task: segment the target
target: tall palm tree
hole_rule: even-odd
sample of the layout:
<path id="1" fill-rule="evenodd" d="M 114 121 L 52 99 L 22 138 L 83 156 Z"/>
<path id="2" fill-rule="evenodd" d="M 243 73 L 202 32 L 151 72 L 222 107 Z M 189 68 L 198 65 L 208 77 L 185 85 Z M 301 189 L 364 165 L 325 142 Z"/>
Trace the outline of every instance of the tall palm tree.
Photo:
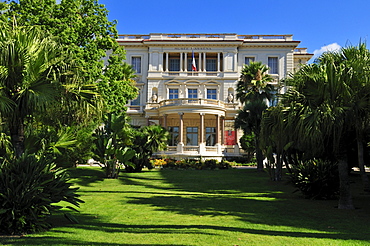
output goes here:
<path id="1" fill-rule="evenodd" d="M 243 110 L 240 111 L 235 122 L 236 127 L 243 129 L 244 133 L 251 132 L 255 133 L 255 144 L 257 164 L 257 170 L 262 171 L 263 169 L 263 158 L 262 151 L 259 145 L 260 131 L 260 126 L 263 112 L 267 107 L 267 100 L 272 100 L 275 89 L 269 82 L 272 82 L 272 77 L 267 73 L 268 67 L 259 62 L 252 62 L 248 65 L 245 64 L 241 72 L 240 80 L 238 80 L 236 97 L 244 106 Z"/>
<path id="2" fill-rule="evenodd" d="M 367 60 L 368 52 L 364 45 L 359 45 L 361 46 L 344 48 L 339 53 L 327 53 L 321 56 L 316 64 L 304 66 L 294 77 L 295 89 L 295 93 L 290 93 L 285 97 L 289 103 L 295 102 L 295 106 L 298 112 L 297 116 L 299 119 L 296 125 L 301 142 L 307 143 L 306 148 L 313 152 L 319 153 L 325 151 L 332 153 L 334 159 L 338 162 L 338 166 L 340 181 L 340 197 L 338 207 L 342 209 L 352 209 L 354 208 L 350 191 L 348 172 L 348 165 L 346 147 L 346 135 L 349 130 L 355 128 L 358 143 L 364 141 L 361 137 L 367 127 L 366 123 L 369 118 L 369 112 L 370 88 L 368 80 L 369 76 L 369 64 Z M 331 149 L 327 148 L 331 145 Z"/>
<path id="3" fill-rule="evenodd" d="M 24 125 L 26 120 L 33 116 L 36 111 L 40 112 L 45 111 L 49 105 L 56 102 L 62 88 L 59 82 L 60 74 L 64 72 L 63 61 L 65 54 L 60 45 L 51 37 L 36 27 L 29 27 L 25 28 L 16 26 L 10 27 L 2 24 L 0 32 L 0 96 L 3 106 L 0 107 L 1 115 L 8 126 L 16 156 L 20 156 L 24 151 Z"/>

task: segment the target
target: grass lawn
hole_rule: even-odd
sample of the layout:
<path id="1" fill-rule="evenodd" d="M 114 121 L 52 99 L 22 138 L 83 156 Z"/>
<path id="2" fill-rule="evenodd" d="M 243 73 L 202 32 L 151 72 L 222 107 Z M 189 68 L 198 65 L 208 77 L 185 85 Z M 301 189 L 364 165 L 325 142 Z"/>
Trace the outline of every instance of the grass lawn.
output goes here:
<path id="1" fill-rule="evenodd" d="M 0 242 L 6 245 L 184 245 L 231 245 L 365 245 L 370 245 L 370 197 L 360 192 L 354 193 L 354 202 L 358 209 L 350 211 L 336 209 L 337 201 L 316 201 L 302 199 L 298 193 L 293 193 L 294 188 L 284 182 L 271 182 L 266 173 L 259 173 L 252 169 L 237 169 L 206 171 L 184 170 L 155 170 L 138 173 L 123 173 L 118 180 L 103 179 L 103 173 L 99 168 L 89 167 L 80 167 L 72 171 L 73 180 L 77 186 L 81 187 L 79 191 L 85 203 L 81 205 L 80 213 L 75 215 L 81 223 L 72 224 L 64 219 L 62 215 L 54 215 L 52 221 L 54 228 L 47 232 L 25 236 L 21 238 L 1 237 Z M 353 175 L 353 189 L 361 186 L 360 177 Z"/>

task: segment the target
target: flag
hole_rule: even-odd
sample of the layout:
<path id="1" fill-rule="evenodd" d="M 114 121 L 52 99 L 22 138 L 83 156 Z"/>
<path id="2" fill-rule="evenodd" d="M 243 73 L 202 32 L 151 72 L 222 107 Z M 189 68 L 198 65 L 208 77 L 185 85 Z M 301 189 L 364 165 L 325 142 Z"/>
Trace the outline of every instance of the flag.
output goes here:
<path id="1" fill-rule="evenodd" d="M 192 71 L 197 71 L 196 64 L 194 56 L 194 51 L 192 51 Z"/>

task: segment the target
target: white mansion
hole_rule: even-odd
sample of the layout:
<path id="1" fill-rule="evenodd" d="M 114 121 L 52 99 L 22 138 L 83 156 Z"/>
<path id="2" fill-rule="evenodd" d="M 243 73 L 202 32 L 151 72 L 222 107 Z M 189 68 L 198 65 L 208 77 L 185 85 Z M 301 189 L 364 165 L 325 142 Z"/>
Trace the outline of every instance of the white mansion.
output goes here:
<path id="1" fill-rule="evenodd" d="M 296 48 L 301 41 L 294 41 L 292 35 L 248 35 L 226 34 L 171 34 L 153 33 L 148 35 L 119 35 L 118 42 L 125 47 L 127 62 L 131 64 L 137 73 L 136 84 L 140 91 L 139 97 L 128 105 L 128 114 L 131 118 L 131 124 L 139 126 L 154 124 L 158 124 L 166 128 L 170 133 L 170 140 L 166 151 L 160 153 L 165 156 L 175 158 L 193 158 L 197 157 L 219 159 L 225 156 L 237 156 L 241 154 L 238 141 L 242 134 L 234 129 L 234 120 L 241 106 L 235 98 L 235 90 L 243 65 L 253 61 L 260 61 L 269 66 L 269 72 L 274 79 L 273 85 L 278 86 L 278 82 L 312 57 L 305 48 Z"/>

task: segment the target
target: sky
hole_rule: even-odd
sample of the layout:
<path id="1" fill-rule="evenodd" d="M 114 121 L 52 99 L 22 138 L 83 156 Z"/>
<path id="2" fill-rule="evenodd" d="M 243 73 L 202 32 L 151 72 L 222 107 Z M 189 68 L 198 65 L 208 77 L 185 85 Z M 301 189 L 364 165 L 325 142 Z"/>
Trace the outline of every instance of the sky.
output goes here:
<path id="1" fill-rule="evenodd" d="M 299 47 L 307 49 L 316 56 L 327 50 L 333 50 L 350 45 L 357 45 L 360 41 L 365 42 L 370 39 L 370 0 L 253 0 L 201 0 L 195 1 L 167 0 L 99 0 L 99 3 L 104 4 L 109 12 L 108 17 L 110 21 L 117 20 L 118 34 L 180 33 L 233 33 L 244 35 L 292 34 L 294 40 L 301 41 Z"/>

